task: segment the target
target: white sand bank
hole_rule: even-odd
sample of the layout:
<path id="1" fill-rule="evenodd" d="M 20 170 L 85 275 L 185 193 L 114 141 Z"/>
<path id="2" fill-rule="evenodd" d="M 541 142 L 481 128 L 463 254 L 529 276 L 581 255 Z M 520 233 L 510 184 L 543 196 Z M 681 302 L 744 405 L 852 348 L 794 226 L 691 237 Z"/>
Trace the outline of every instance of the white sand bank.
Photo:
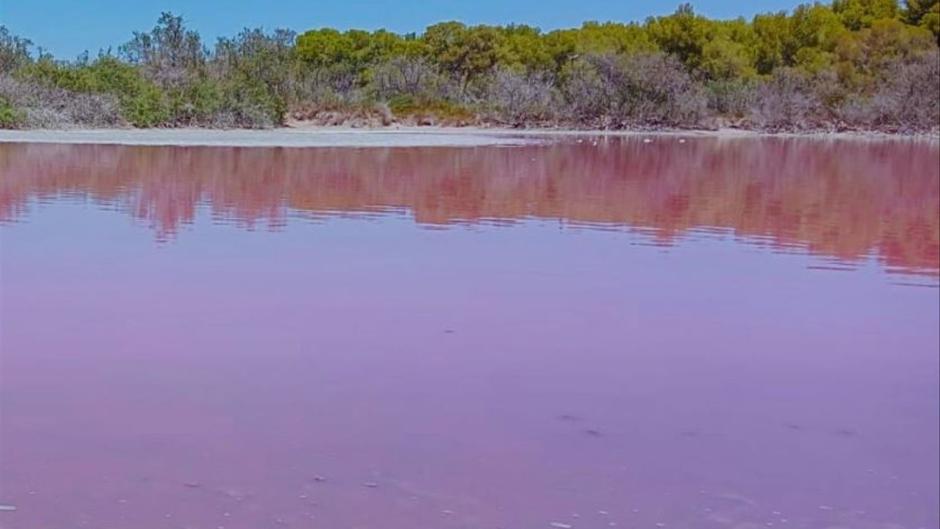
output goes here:
<path id="1" fill-rule="evenodd" d="M 600 131 L 553 129 L 511 129 L 464 127 L 455 128 L 439 127 L 411 127 L 368 129 L 305 126 L 262 130 L 225 130 L 184 128 L 178 129 L 0 130 L 0 142 L 180 146 L 281 147 L 396 147 L 516 145 L 543 141 L 553 138 L 578 135 L 603 136 L 617 136 L 739 138 L 772 137 L 803 138 L 818 140 L 937 141 L 937 136 L 904 136 L 874 133 L 763 134 L 758 132 L 730 129 L 695 131 Z"/>
<path id="2" fill-rule="evenodd" d="M 243 147 L 394 147 L 511 145 L 529 143 L 539 140 L 522 138 L 517 135 L 492 134 L 482 131 L 443 132 L 437 129 L 420 130 L 312 129 L 281 128 L 266 130 L 160 129 L 45 130 L 0 130 L 0 142 L 37 143 L 104 144 L 165 146 L 220 146 Z"/>

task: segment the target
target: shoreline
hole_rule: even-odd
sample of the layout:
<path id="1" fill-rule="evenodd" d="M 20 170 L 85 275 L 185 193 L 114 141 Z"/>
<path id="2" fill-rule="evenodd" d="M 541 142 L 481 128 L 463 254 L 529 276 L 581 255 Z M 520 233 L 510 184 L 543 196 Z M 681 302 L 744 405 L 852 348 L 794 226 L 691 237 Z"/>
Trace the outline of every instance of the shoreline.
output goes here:
<path id="1" fill-rule="evenodd" d="M 408 126 L 373 128 L 359 128 L 332 126 L 294 126 L 262 130 L 242 129 L 168 128 L 134 129 L 44 129 L 0 130 L 0 143 L 33 143 L 148 146 L 285 147 L 462 147 L 521 145 L 536 143 L 547 139 L 577 136 L 608 137 L 667 137 L 728 139 L 781 138 L 814 140 L 913 141 L 940 142 L 940 135 L 906 135 L 875 132 L 788 132 L 774 133 L 742 129 L 636 130 L 611 130 L 551 129 L 517 129 L 497 127 L 452 127 Z"/>

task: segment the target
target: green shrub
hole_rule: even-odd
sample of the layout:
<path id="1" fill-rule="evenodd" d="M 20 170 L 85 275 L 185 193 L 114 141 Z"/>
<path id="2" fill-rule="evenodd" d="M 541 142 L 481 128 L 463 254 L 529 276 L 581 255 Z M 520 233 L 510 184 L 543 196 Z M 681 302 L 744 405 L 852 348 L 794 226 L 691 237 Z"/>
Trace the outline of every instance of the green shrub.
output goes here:
<path id="1" fill-rule="evenodd" d="M 90 63 L 82 63 L 71 65 L 56 62 L 48 58 L 44 58 L 20 70 L 17 76 L 26 81 L 38 83 L 42 85 L 80 93 L 93 93 L 112 94 L 118 98 L 122 117 L 129 123 L 137 127 L 149 127 L 165 125 L 171 116 L 166 98 L 157 86 L 144 78 L 138 68 L 123 62 L 112 56 L 103 56 Z"/>
<path id="2" fill-rule="evenodd" d="M 166 124 L 169 119 L 170 115 L 166 102 L 160 90 L 153 85 L 145 84 L 139 90 L 126 94 L 121 94 L 120 103 L 122 116 L 130 123 L 136 127 L 152 127 Z"/>
<path id="3" fill-rule="evenodd" d="M 445 100 L 426 100 L 408 95 L 399 95 L 389 99 L 388 105 L 393 114 L 399 117 L 432 116 L 442 120 L 457 121 L 468 121 L 473 119 L 475 115 L 473 111 L 465 106 Z"/>
<path id="4" fill-rule="evenodd" d="M 22 113 L 14 107 L 4 98 L 0 98 L 0 128 L 7 129 L 16 128 L 21 125 L 23 118 Z"/>

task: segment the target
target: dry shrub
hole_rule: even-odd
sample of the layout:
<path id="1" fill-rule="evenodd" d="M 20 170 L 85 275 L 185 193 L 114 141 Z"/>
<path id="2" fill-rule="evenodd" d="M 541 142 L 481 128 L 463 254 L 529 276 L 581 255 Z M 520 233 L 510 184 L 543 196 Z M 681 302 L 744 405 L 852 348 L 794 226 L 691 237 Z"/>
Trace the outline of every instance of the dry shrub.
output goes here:
<path id="1" fill-rule="evenodd" d="M 391 125 L 394 121 L 394 117 L 386 104 L 377 104 L 347 105 L 302 105 L 291 110 L 289 116 L 291 120 L 315 126 L 346 126 L 354 128 L 367 128 Z"/>
<path id="2" fill-rule="evenodd" d="M 755 102 L 757 95 L 756 85 L 752 82 L 740 80 L 732 80 L 728 81 L 717 81 L 707 84 L 708 109 L 714 114 L 737 120 L 746 117 L 750 109 Z"/>
<path id="3" fill-rule="evenodd" d="M 491 77 L 485 97 L 493 111 L 493 117 L 498 122 L 518 126 L 522 126 L 550 122 L 556 117 L 560 96 L 555 86 L 554 77 L 546 73 L 522 73 L 506 68 L 499 68 Z"/>
<path id="4" fill-rule="evenodd" d="M 909 133 L 937 131 L 940 126 L 940 53 L 936 49 L 909 62 L 897 62 L 890 67 L 888 76 L 872 98 L 873 119 L 872 126 L 877 129 Z"/>
<path id="5" fill-rule="evenodd" d="M 293 101 L 322 106 L 352 105 L 360 103 L 366 99 L 366 95 L 361 86 L 359 75 L 355 69 L 342 65 L 331 66 L 314 68 L 301 73 L 293 82 Z"/>
<path id="6" fill-rule="evenodd" d="M 375 66 L 372 70 L 370 83 L 373 92 L 378 99 L 389 100 L 398 96 L 410 96 L 417 99 L 425 99 L 429 100 L 450 98 L 456 96 L 458 89 L 453 82 L 444 76 L 426 59 L 422 57 L 395 57 Z"/>
<path id="7" fill-rule="evenodd" d="M 575 122 L 604 128 L 645 127 L 690 127 L 702 124 L 707 117 L 707 96 L 702 86 L 694 80 L 675 57 L 657 53 L 632 55 L 625 57 L 613 55 L 594 55 L 573 63 L 564 73 L 563 91 L 570 117 Z"/>
<path id="8" fill-rule="evenodd" d="M 804 131 L 822 129 L 827 122 L 827 111 L 809 76 L 792 68 L 781 68 L 774 71 L 770 78 L 761 83 L 757 89 L 756 97 L 751 105 L 748 117 L 749 124 L 757 128 L 770 131 Z"/>
<path id="9" fill-rule="evenodd" d="M 22 81 L 6 75 L 0 75 L 0 97 L 20 114 L 18 125 L 24 128 L 64 128 L 87 127 L 106 127 L 125 126 L 126 122 L 121 118 L 118 100 L 111 95 L 78 93 Z"/>

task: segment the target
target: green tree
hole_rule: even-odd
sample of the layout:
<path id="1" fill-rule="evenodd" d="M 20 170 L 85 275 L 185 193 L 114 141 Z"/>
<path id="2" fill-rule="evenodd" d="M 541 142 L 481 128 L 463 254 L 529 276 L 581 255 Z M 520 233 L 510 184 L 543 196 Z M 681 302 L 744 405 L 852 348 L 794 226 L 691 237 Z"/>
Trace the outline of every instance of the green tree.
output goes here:
<path id="1" fill-rule="evenodd" d="M 553 51 L 539 29 L 531 26 L 523 25 L 510 25 L 497 30 L 501 33 L 500 44 L 498 51 L 498 63 L 513 68 L 518 68 L 530 71 L 543 71 L 555 69 L 555 57 Z"/>
<path id="2" fill-rule="evenodd" d="M 723 34 L 712 39 L 703 46 L 700 67 L 709 79 L 716 80 L 748 79 L 753 77 L 756 73 L 753 54 L 746 44 L 734 41 Z"/>
<path id="3" fill-rule="evenodd" d="M 755 64 L 757 71 L 761 74 L 768 74 L 778 67 L 785 66 L 794 52 L 792 41 L 790 37 L 790 26 L 786 11 L 777 13 L 756 15 L 753 20 L 752 25 L 756 38 L 755 47 Z"/>
<path id="4" fill-rule="evenodd" d="M 833 0 L 832 7 L 833 12 L 837 14 L 844 25 L 855 32 L 865 27 L 870 27 L 875 20 L 896 18 L 901 10 L 896 0 Z"/>
<path id="5" fill-rule="evenodd" d="M 653 40 L 661 50 L 676 57 L 688 68 L 695 69 L 701 67 L 704 47 L 714 34 L 712 23 L 703 17 L 695 14 L 691 4 L 681 4 L 673 15 L 649 19 L 646 25 L 647 30 Z"/>
<path id="6" fill-rule="evenodd" d="M 915 25 L 921 25 L 923 19 L 931 13 L 937 13 L 938 6 L 940 6 L 940 0 L 905 0 L 905 7 L 903 11 L 903 15 L 908 24 Z"/>
<path id="7" fill-rule="evenodd" d="M 298 58 L 312 65 L 321 67 L 351 62 L 353 51 L 353 43 L 351 38 L 337 30 L 329 28 L 320 29 L 307 31 L 299 36 L 296 41 L 296 51 Z"/>
<path id="8" fill-rule="evenodd" d="M 940 2 L 935 0 L 930 8 L 919 17 L 918 26 L 931 32 L 934 36 L 938 44 L 940 44 Z"/>
<path id="9" fill-rule="evenodd" d="M 500 57 L 503 36 L 496 28 L 484 25 L 468 27 L 461 23 L 452 21 L 438 24 L 428 27 L 423 36 L 430 59 L 439 64 L 443 70 L 459 79 L 463 91 L 471 81 L 488 72 L 496 65 Z"/>

